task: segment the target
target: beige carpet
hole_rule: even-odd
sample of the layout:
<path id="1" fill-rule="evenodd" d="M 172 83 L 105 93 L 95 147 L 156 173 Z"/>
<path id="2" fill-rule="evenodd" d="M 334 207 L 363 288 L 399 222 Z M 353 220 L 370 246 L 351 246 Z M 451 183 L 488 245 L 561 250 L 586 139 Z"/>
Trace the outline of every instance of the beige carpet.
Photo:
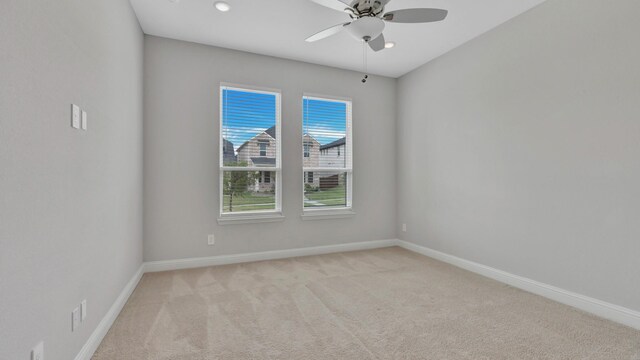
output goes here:
<path id="1" fill-rule="evenodd" d="M 399 248 L 373 250 L 147 274 L 143 278 L 94 356 L 93 360 L 116 359 L 383 359 L 624 359 L 640 360 L 640 332 L 593 316 L 454 267 Z"/>

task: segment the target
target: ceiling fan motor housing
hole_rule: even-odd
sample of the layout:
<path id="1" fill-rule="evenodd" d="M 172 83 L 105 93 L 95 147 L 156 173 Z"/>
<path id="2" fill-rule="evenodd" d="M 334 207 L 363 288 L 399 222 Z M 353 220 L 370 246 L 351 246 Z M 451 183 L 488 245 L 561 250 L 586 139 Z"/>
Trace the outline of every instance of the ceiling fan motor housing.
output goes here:
<path id="1" fill-rule="evenodd" d="M 385 25 L 384 21 L 382 19 L 375 17 L 364 17 L 358 19 L 354 21 L 346 27 L 350 34 L 358 40 L 364 40 L 362 39 L 372 40 L 376 38 L 383 32 Z"/>
<path id="2" fill-rule="evenodd" d="M 351 5 L 353 8 L 357 10 L 359 16 L 377 16 L 384 11 L 384 7 L 389 0 L 354 0 Z"/>

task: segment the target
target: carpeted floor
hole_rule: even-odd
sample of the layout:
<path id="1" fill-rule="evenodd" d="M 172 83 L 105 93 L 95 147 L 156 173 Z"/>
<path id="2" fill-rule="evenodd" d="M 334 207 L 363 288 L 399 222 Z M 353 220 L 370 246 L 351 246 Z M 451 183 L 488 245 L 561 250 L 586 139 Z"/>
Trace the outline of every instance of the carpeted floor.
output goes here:
<path id="1" fill-rule="evenodd" d="M 146 274 L 93 357 L 94 360 L 117 359 L 181 360 L 186 359 L 528 359 L 573 359 L 640 360 L 640 332 L 599 318 L 400 248 L 373 250 Z"/>

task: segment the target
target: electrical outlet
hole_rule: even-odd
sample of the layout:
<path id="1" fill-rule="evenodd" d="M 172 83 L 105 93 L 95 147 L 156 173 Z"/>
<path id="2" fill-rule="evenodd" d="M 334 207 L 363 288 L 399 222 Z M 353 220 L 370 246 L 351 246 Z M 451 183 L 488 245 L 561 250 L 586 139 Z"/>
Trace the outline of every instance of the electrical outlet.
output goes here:
<path id="1" fill-rule="evenodd" d="M 44 360 L 44 353 L 43 342 L 41 342 L 35 346 L 32 350 L 31 355 L 31 360 Z"/>
<path id="2" fill-rule="evenodd" d="M 81 320 L 83 323 L 87 315 L 87 301 L 85 298 L 81 303 Z"/>
<path id="3" fill-rule="evenodd" d="M 75 308 L 72 312 L 72 331 L 76 331 L 80 324 L 80 308 Z"/>
<path id="4" fill-rule="evenodd" d="M 208 235 L 208 245 L 215 245 L 215 238 L 213 234 L 209 234 L 211 235 Z"/>
<path id="5" fill-rule="evenodd" d="M 407 230 L 407 226 L 406 224 L 402 224 L 402 232 L 406 232 Z"/>

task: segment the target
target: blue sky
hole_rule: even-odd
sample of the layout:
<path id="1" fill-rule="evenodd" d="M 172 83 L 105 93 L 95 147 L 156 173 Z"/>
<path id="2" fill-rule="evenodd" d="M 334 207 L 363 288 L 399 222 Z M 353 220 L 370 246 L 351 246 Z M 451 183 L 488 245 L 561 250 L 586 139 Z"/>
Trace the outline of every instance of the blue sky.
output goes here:
<path id="1" fill-rule="evenodd" d="M 233 143 L 235 149 L 258 134 L 275 125 L 276 109 L 276 95 L 227 89 L 223 89 L 223 131 L 223 137 Z M 327 101 L 312 99 L 303 99 L 303 132 L 312 136 L 323 145 L 344 137 L 346 133 L 346 104 L 339 102 Z M 286 127 L 288 121 L 300 121 L 300 119 L 288 119 L 282 118 L 282 125 Z"/>
<path id="2" fill-rule="evenodd" d="M 322 145 L 335 141 L 346 136 L 346 103 L 340 102 L 312 99 L 303 99 L 303 133 L 308 134 L 316 139 Z"/>

